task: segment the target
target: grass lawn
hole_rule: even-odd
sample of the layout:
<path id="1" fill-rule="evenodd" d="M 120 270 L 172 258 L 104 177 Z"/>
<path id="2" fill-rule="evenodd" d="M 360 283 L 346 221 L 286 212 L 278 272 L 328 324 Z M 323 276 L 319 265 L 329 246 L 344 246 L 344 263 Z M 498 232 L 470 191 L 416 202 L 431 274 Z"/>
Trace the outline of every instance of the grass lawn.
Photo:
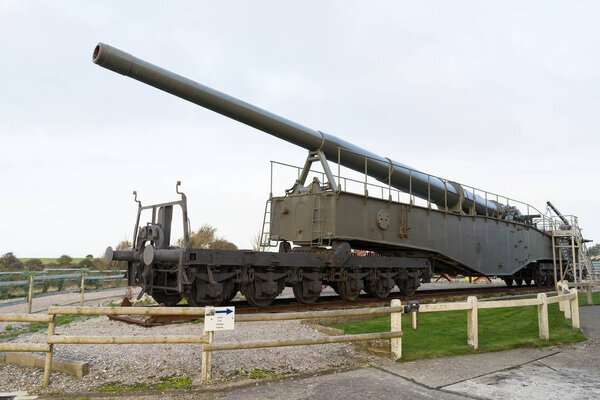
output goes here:
<path id="1" fill-rule="evenodd" d="M 413 331 L 410 324 L 410 317 L 406 314 L 402 319 L 402 329 L 404 333 L 402 344 L 402 361 L 495 351 L 506 350 L 521 347 L 537 347 L 582 341 L 587 340 L 580 331 L 571 329 L 571 321 L 565 319 L 557 304 L 550 304 L 548 308 L 550 332 L 550 341 L 543 341 L 539 339 L 537 315 L 537 306 L 478 310 L 479 350 L 473 350 L 467 346 L 467 311 L 454 311 L 425 313 L 419 314 L 419 330 Z M 354 334 L 390 331 L 390 317 L 386 316 L 364 321 L 334 325 L 335 328 L 343 329 L 347 334 Z M 585 293 L 579 293 L 580 305 L 587 304 Z M 594 293 L 594 304 L 600 304 L 600 293 Z"/>
<path id="2" fill-rule="evenodd" d="M 578 294 L 578 300 L 580 307 L 583 306 L 587 306 L 587 296 L 585 291 L 580 290 Z M 600 305 L 600 292 L 593 292 L 592 295 L 594 305 Z"/>
<path id="3" fill-rule="evenodd" d="M 33 322 L 23 328 L 19 329 L 13 328 L 12 325 L 7 325 L 4 332 L 0 332 L 0 339 L 4 339 L 11 338 L 18 336 L 25 333 L 31 333 L 47 329 L 48 327 L 48 323 L 42 322 Z M 75 315 L 57 315 L 55 321 L 55 325 L 57 326 L 69 324 L 78 318 L 82 318 L 81 316 Z M 86 316 L 86 318 L 96 317 L 98 316 Z"/>

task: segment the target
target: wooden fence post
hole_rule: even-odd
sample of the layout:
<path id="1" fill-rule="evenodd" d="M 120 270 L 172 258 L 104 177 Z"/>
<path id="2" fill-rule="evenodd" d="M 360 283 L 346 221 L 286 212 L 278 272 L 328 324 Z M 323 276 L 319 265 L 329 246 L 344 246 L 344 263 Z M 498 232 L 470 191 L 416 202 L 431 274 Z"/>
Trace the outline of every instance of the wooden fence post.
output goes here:
<path id="1" fill-rule="evenodd" d="M 85 279 L 85 275 L 83 271 L 81 273 L 81 291 L 80 306 L 83 307 L 84 305 L 84 295 Z"/>
<path id="2" fill-rule="evenodd" d="M 402 311 L 396 312 L 390 314 L 391 322 L 391 332 L 402 332 Z M 396 338 L 391 338 L 391 352 L 394 359 L 400 359 L 402 356 L 402 337 Z M 391 307 L 402 307 L 400 299 L 393 299 L 391 302 Z"/>
<path id="3" fill-rule="evenodd" d="M 467 311 L 468 327 L 468 345 L 475 350 L 479 349 L 478 348 L 478 317 L 477 298 L 473 296 L 468 296 L 467 301 L 472 307 Z"/>
<path id="4" fill-rule="evenodd" d="M 572 329 L 580 329 L 579 309 L 578 300 L 578 291 L 576 287 L 572 289 L 575 294 L 574 298 L 570 300 L 571 317 L 572 323 Z"/>
<path id="5" fill-rule="evenodd" d="M 204 351 L 204 345 L 203 343 L 202 359 L 202 363 L 201 378 L 202 382 L 207 383 L 210 381 L 211 375 L 211 367 L 212 351 Z M 212 331 L 204 331 L 204 335 L 208 337 L 208 344 L 212 344 L 213 340 L 214 332 Z"/>
<path id="6" fill-rule="evenodd" d="M 593 305 L 592 288 L 592 283 L 593 282 L 589 281 L 586 284 L 587 305 Z"/>
<path id="7" fill-rule="evenodd" d="M 559 281 L 557 284 L 557 295 L 559 296 L 563 294 L 564 294 L 564 292 L 562 284 L 563 281 Z M 565 311 L 565 305 L 563 301 L 560 301 L 558 302 L 559 306 L 559 310 L 564 313 Z"/>
<path id="8" fill-rule="evenodd" d="M 27 314 L 31 314 L 32 305 L 33 291 L 33 282 L 34 278 L 32 274 L 30 277 L 29 275 L 29 287 L 27 301 Z"/>
<path id="9" fill-rule="evenodd" d="M 53 344 L 49 344 L 49 350 L 46 354 L 45 362 L 44 366 L 44 370 L 43 387 L 48 387 L 50 382 L 50 377 L 52 364 L 52 360 Z M 48 337 L 54 336 L 55 321 L 56 315 L 52 315 L 52 321 L 48 325 Z"/>
<path id="10" fill-rule="evenodd" d="M 545 293 L 541 293 L 536 296 L 540 302 L 538 306 L 538 315 L 539 335 L 540 340 L 549 340 L 550 338 L 549 332 L 548 309 L 547 297 Z"/>
<path id="11" fill-rule="evenodd" d="M 568 299 L 563 301 L 564 315 L 566 320 L 567 319 L 571 319 L 571 304 L 569 300 Z M 568 283 L 567 281 L 563 281 L 563 294 L 567 294 L 571 292 L 568 287 Z"/>

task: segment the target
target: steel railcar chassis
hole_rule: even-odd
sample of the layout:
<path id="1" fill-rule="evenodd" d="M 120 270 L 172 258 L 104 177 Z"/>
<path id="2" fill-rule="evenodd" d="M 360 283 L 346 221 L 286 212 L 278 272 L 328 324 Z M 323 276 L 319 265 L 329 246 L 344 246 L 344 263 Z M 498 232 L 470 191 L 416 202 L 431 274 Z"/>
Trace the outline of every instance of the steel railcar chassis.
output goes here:
<path id="1" fill-rule="evenodd" d="M 294 248 L 286 240 L 280 243 L 278 252 L 266 252 L 247 250 L 225 250 L 182 247 L 177 249 L 170 244 L 173 206 L 181 207 L 183 218 L 184 245 L 189 246 L 189 225 L 186 195 L 178 190 L 181 182 L 177 182 L 176 191 L 182 196 L 180 201 L 143 206 L 134 193 L 138 208 L 132 250 L 113 250 L 110 246 L 105 252 L 105 261 L 126 261 L 128 285 L 142 287 L 140 294 L 147 293 L 159 303 L 169 306 L 176 305 L 183 297 L 192 306 L 217 305 L 232 299 L 239 290 L 253 306 L 266 307 L 287 287 L 292 287 L 296 299 L 303 303 L 311 303 L 317 300 L 324 285 L 330 285 L 343 299 L 352 300 L 357 298 L 362 290 L 375 297 L 386 298 L 396 284 L 403 295 L 412 295 L 422 281 L 429 281 L 432 274 L 430 258 L 421 257 L 397 256 L 359 256 L 354 254 L 348 242 L 335 241 L 326 247 L 301 246 Z M 152 220 L 143 227 L 138 226 L 144 210 L 152 210 Z"/>

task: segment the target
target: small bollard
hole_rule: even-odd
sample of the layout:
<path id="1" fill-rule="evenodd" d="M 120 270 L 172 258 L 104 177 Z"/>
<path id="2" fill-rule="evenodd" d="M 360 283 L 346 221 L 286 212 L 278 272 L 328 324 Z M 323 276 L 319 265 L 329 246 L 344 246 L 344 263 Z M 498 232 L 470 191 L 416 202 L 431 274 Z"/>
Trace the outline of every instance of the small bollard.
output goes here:
<path id="1" fill-rule="evenodd" d="M 404 313 L 407 314 L 411 313 L 411 323 L 413 331 L 418 329 L 418 317 L 419 307 L 420 303 L 417 301 L 410 301 L 409 304 L 404 306 Z"/>
<path id="2" fill-rule="evenodd" d="M 390 314 L 391 329 L 389 329 L 393 332 L 402 332 L 402 321 L 401 321 L 403 310 L 404 312 L 400 299 L 394 299 L 390 302 L 392 307 L 397 307 L 402 308 L 402 311 L 393 313 Z M 391 352 L 395 360 L 396 359 L 402 359 L 402 336 L 397 338 L 391 338 Z"/>

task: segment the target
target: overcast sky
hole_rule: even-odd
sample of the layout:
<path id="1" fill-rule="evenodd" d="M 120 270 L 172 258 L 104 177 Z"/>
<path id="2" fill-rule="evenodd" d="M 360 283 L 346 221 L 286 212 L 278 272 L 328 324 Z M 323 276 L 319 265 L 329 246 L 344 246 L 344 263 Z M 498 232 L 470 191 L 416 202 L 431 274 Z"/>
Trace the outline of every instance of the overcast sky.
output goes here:
<path id="1" fill-rule="evenodd" d="M 0 1 L 0 186 L 0 253 L 11 251 L 21 257 L 37 257 L 101 255 L 105 247 L 131 237 L 136 209 L 131 192 L 137 190 L 143 203 L 175 200 L 174 184 L 179 179 L 188 197 L 192 228 L 208 223 L 240 247 L 248 247 L 261 226 L 265 202 L 269 194 L 269 160 L 302 164 L 305 150 L 93 64 L 91 54 L 97 41 L 105 42 L 158 65 L 310 127 L 331 133 L 372 151 L 430 173 L 522 200 L 542 210 L 549 199 L 565 214 L 577 214 L 586 236 L 600 240 L 598 162 L 600 110 L 600 4 L 596 2 L 501 2 L 253 1 L 126 2 L 120 1 Z M 273 188 L 280 195 L 293 181 Z"/>

